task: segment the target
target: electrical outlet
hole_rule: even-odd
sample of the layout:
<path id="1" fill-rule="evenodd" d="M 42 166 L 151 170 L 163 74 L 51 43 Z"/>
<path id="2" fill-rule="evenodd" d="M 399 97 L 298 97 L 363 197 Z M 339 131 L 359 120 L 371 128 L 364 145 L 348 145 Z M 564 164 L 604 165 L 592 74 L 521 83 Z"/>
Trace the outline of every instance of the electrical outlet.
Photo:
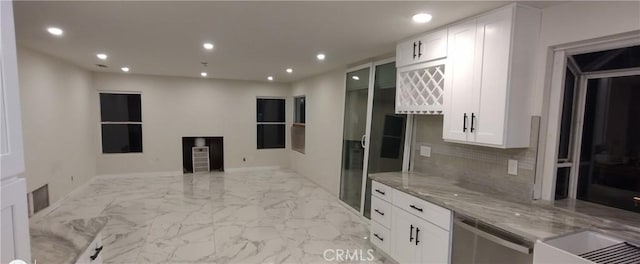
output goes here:
<path id="1" fill-rule="evenodd" d="M 508 164 L 508 174 L 511 175 L 517 175 L 518 166 L 518 162 L 517 160 L 509 159 Z"/>
<path id="2" fill-rule="evenodd" d="M 420 146 L 420 155 L 426 157 L 431 157 L 431 147 L 427 146 Z"/>

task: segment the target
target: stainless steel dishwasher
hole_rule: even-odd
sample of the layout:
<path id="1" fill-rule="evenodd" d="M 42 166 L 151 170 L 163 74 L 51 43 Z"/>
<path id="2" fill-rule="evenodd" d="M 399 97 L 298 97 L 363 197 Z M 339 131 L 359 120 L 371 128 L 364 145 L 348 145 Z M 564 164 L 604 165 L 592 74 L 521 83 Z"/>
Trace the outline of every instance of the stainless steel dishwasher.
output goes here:
<path id="1" fill-rule="evenodd" d="M 533 243 L 529 242 L 522 238 L 479 221 L 473 218 L 457 214 L 454 216 L 454 222 L 452 242 L 452 264 L 531 264 L 533 261 Z"/>

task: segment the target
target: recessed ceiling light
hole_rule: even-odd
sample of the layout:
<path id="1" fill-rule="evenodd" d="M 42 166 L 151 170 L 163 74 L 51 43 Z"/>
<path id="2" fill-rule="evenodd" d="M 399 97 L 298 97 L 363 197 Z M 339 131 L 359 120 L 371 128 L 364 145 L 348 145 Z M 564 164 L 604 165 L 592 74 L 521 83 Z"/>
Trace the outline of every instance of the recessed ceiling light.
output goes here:
<path id="1" fill-rule="evenodd" d="M 205 43 L 204 42 L 203 47 L 208 50 L 212 50 L 214 47 L 215 46 L 211 43 Z"/>
<path id="2" fill-rule="evenodd" d="M 292 73 L 293 71 L 293 69 L 291 68 L 287 68 L 286 71 L 288 73 Z"/>
<path id="3" fill-rule="evenodd" d="M 106 60 L 108 57 L 107 55 L 103 53 L 100 53 L 96 55 L 96 57 L 102 60 Z"/>
<path id="4" fill-rule="evenodd" d="M 318 60 L 324 60 L 326 56 L 324 55 L 326 54 L 321 53 L 316 56 Z"/>
<path id="5" fill-rule="evenodd" d="M 201 75 L 203 77 L 207 77 L 208 74 L 205 72 L 201 72 L 200 76 Z"/>
<path id="6" fill-rule="evenodd" d="M 359 80 L 359 77 L 354 75 L 353 77 L 352 75 L 352 79 L 355 80 Z"/>
<path id="7" fill-rule="evenodd" d="M 412 18 L 414 22 L 419 23 L 425 23 L 429 22 L 432 18 L 433 17 L 429 14 L 425 13 L 420 13 L 413 15 L 413 17 Z"/>
<path id="8" fill-rule="evenodd" d="M 269 76 L 266 78 L 270 81 L 273 81 L 274 80 L 273 76 Z"/>
<path id="9" fill-rule="evenodd" d="M 47 28 L 47 31 L 51 34 L 55 36 L 59 36 L 63 35 L 64 31 L 62 29 L 55 27 L 51 27 Z"/>
<path id="10" fill-rule="evenodd" d="M 129 72 L 130 68 L 129 70 L 129 67 L 123 67 L 120 69 L 124 72 Z"/>

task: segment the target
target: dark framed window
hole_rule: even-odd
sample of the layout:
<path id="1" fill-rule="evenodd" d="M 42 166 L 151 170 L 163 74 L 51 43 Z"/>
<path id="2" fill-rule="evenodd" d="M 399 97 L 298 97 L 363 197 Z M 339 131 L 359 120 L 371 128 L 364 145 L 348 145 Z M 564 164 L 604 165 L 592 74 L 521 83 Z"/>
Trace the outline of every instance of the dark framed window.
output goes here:
<path id="1" fill-rule="evenodd" d="M 300 96 L 298 97 L 294 97 L 294 123 L 299 124 L 305 124 L 306 122 L 306 97 L 304 96 Z"/>
<path id="2" fill-rule="evenodd" d="M 304 154 L 305 152 L 305 134 L 306 112 L 306 96 L 299 96 L 294 98 L 293 106 L 294 112 L 294 119 L 293 124 L 291 128 L 291 149 Z"/>
<path id="3" fill-rule="evenodd" d="M 285 99 L 269 98 L 257 98 L 257 149 L 270 149 L 285 148 L 285 136 L 286 132 L 285 121 Z"/>
<path id="4" fill-rule="evenodd" d="M 102 153 L 140 153 L 143 151 L 142 142 L 142 129 L 141 106 L 141 94 L 117 93 L 100 93 L 101 138 L 102 144 Z"/>

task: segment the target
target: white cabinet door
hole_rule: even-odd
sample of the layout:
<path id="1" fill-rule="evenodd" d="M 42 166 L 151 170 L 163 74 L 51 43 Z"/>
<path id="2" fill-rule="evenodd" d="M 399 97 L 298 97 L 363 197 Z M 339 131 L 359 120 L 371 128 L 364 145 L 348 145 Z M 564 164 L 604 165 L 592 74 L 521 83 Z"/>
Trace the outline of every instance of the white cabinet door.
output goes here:
<path id="1" fill-rule="evenodd" d="M 449 232 L 442 229 L 427 221 L 396 207 L 393 207 L 392 236 L 393 247 L 391 256 L 400 263 L 420 263 L 441 264 L 448 263 L 449 259 L 449 249 L 450 245 Z"/>
<path id="2" fill-rule="evenodd" d="M 1 89 L 0 94 L 0 155 L 2 167 L 0 165 L 0 178 L 3 180 L 21 175 L 24 171 L 24 164 L 21 121 L 19 93 L 15 39 L 12 6 L 12 1 L 0 1 L 1 23 L 1 43 L 0 66 Z"/>
<path id="3" fill-rule="evenodd" d="M 403 42 L 399 43 L 396 50 L 396 67 L 401 67 L 416 63 L 425 62 L 440 59 L 447 57 L 447 29 L 443 29 L 438 31 L 427 33 Z"/>
<path id="4" fill-rule="evenodd" d="M 392 242 L 391 257 L 399 263 L 420 263 L 421 253 L 421 247 L 416 245 L 416 230 L 424 227 L 420 227 L 420 222 L 425 222 L 425 221 L 404 211 L 394 206 L 392 210 L 392 226 L 391 230 L 392 234 Z"/>
<path id="5" fill-rule="evenodd" d="M 448 37 L 448 56 L 445 77 L 444 103 L 443 132 L 443 137 L 445 140 L 466 141 L 469 129 L 471 110 L 470 106 L 472 95 L 472 91 L 474 67 L 474 60 L 476 41 L 476 20 L 449 28 Z"/>
<path id="6" fill-rule="evenodd" d="M 514 9 L 508 8 L 478 18 L 476 30 L 476 49 L 475 63 L 476 67 L 472 95 L 473 100 L 472 105 L 470 130 L 471 136 L 470 141 L 485 144 L 504 145 L 505 119 L 506 115 L 509 63 L 509 55 L 511 44 L 512 14 Z"/>
<path id="7" fill-rule="evenodd" d="M 447 29 L 437 31 L 428 33 L 418 37 L 417 54 L 417 63 L 430 61 L 440 59 L 447 57 Z"/>
<path id="8" fill-rule="evenodd" d="M 450 249 L 450 233 L 447 231 L 427 222 L 422 228 L 418 236 L 420 249 L 422 253 L 421 258 L 421 263 L 427 263 L 440 264 L 449 263 Z"/>
<path id="9" fill-rule="evenodd" d="M 396 49 L 396 67 L 401 67 L 415 63 L 417 59 L 417 39 L 412 39 L 402 42 L 398 43 Z"/>

